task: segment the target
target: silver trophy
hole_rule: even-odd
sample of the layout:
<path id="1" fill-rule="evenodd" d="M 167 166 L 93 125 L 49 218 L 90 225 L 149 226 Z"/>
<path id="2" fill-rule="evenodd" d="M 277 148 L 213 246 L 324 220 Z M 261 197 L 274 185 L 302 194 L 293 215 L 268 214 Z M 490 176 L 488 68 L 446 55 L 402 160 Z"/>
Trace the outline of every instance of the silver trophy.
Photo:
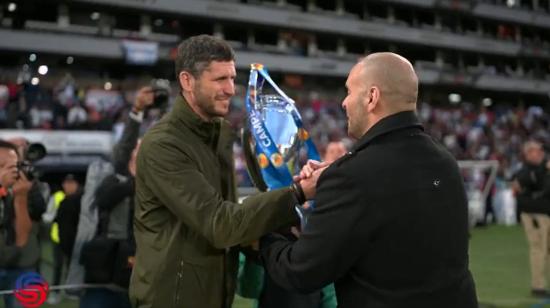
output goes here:
<path id="1" fill-rule="evenodd" d="M 297 157 L 301 143 L 298 134 L 299 130 L 292 116 L 292 110 L 290 107 L 290 103 L 284 100 L 284 98 L 279 95 L 270 94 L 272 95 L 260 95 L 259 100 L 259 108 L 266 127 L 282 156 L 285 163 L 298 160 Z"/>
<path id="2" fill-rule="evenodd" d="M 320 159 L 307 131 L 303 127 L 301 118 L 293 100 L 284 93 L 274 82 L 261 64 L 252 64 L 247 94 L 245 101 L 248 114 L 247 124 L 243 134 L 243 145 L 249 173 L 256 187 L 261 190 L 273 189 L 290 185 L 292 181 L 292 175 L 299 172 L 300 158 Z M 268 90 L 275 90 L 270 92 L 264 90 L 264 86 L 267 82 L 271 86 Z"/>

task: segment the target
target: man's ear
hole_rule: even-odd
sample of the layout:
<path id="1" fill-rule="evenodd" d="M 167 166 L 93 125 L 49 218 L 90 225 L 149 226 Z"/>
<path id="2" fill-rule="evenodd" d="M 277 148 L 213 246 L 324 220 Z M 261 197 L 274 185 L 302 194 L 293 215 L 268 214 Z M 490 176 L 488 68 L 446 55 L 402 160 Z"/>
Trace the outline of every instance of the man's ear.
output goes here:
<path id="1" fill-rule="evenodd" d="M 368 90 L 366 100 L 367 104 L 366 107 L 368 112 L 372 112 L 378 105 L 380 100 L 380 91 L 378 87 L 377 86 L 373 86 Z"/>
<path id="2" fill-rule="evenodd" d="M 178 77 L 181 88 L 186 92 L 192 92 L 193 89 L 196 81 L 193 75 L 186 71 L 181 71 L 183 72 L 180 72 Z"/>

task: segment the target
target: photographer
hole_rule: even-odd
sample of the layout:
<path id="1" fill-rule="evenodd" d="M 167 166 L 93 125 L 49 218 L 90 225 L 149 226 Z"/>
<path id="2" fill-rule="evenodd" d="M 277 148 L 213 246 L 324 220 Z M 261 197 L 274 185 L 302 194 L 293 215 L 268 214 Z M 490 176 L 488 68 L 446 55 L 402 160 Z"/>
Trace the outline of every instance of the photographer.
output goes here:
<path id="1" fill-rule="evenodd" d="M 545 159 L 545 153 L 541 143 L 534 141 L 528 141 L 523 146 L 524 165 L 518 172 L 513 183 L 513 188 L 516 193 L 518 206 L 521 213 L 521 221 L 525 231 L 529 246 L 531 273 L 531 292 L 534 297 L 548 297 L 550 293 L 547 289 L 546 278 L 546 265 L 548 261 L 548 254 L 550 235 L 550 193 L 549 163 Z"/>
<path id="2" fill-rule="evenodd" d="M 11 290 L 15 288 L 15 280 L 25 271 L 19 265 L 22 249 L 27 245 L 32 226 L 32 224 L 29 214 L 27 197 L 31 186 L 31 182 L 27 180 L 25 174 L 18 169 L 19 163 L 19 158 L 17 154 L 17 148 L 12 144 L 6 141 L 0 140 L 0 253 L 0 290 Z M 10 308 L 15 307 L 15 301 L 13 295 L 4 295 L 4 300 L 6 308 Z"/>
<path id="3" fill-rule="evenodd" d="M 36 144 L 30 144 L 25 138 L 20 137 L 6 140 L 13 144 L 17 149 L 18 154 L 22 159 L 20 166 L 21 171 L 25 174 L 27 178 L 32 184 L 31 188 L 28 194 L 28 209 L 30 217 L 32 221 L 32 228 L 27 245 L 23 248 L 19 263 L 20 267 L 39 272 L 39 263 L 41 255 L 40 230 L 40 225 L 42 218 L 42 214 L 46 211 L 50 190 L 47 184 L 39 181 L 37 174 L 32 163 L 44 157 L 45 155 L 45 150 L 42 145 Z"/>
<path id="4" fill-rule="evenodd" d="M 167 95 L 157 99 L 159 91 L 152 87 L 143 87 L 137 92 L 135 100 L 120 141 L 115 147 L 113 153 L 113 162 L 115 173 L 106 177 L 99 185 L 97 189 L 94 203 L 98 210 L 99 220 L 95 238 L 82 248 L 81 261 L 86 269 L 85 282 L 90 283 L 114 283 L 121 287 L 127 289 L 132 268 L 135 249 L 132 220 L 133 216 L 134 192 L 135 161 L 139 145 L 139 132 L 146 109 L 152 107 L 160 107 L 166 103 Z M 130 307 L 127 293 L 103 288 L 87 289 L 80 303 L 80 308 L 109 307 Z"/>

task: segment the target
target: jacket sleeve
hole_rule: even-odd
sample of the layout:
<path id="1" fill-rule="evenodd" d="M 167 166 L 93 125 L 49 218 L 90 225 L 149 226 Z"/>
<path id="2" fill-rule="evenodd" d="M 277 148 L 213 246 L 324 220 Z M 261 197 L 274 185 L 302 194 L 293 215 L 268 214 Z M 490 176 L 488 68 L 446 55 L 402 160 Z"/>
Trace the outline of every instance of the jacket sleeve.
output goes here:
<path id="1" fill-rule="evenodd" d="M 320 289 L 344 275 L 355 262 L 359 254 L 360 240 L 355 229 L 361 215 L 364 204 L 358 191 L 353 182 L 340 167 L 332 166 L 321 175 L 317 186 L 316 207 L 309 218 L 307 224 L 297 242 L 291 242 L 279 234 L 271 234 L 263 238 L 260 243 L 260 252 L 265 267 L 274 281 L 286 289 L 307 293 Z"/>
<path id="2" fill-rule="evenodd" d="M 20 256 L 22 248 L 10 245 L 11 246 L 8 246 L 0 245 L 0 268 L 8 268 L 16 266 Z"/>
<path id="3" fill-rule="evenodd" d="M 128 163 L 130 159 L 131 154 L 137 143 L 139 137 L 139 133 L 141 122 L 138 121 L 130 116 L 129 117 L 125 124 L 124 128 L 123 133 L 119 142 L 115 146 L 113 150 L 113 161 L 115 172 L 120 174 L 127 175 L 129 174 L 128 167 Z"/>
<path id="4" fill-rule="evenodd" d="M 53 222 L 55 218 L 57 209 L 55 207 L 55 199 L 54 195 L 51 195 L 47 204 L 47 209 L 45 213 L 43 213 L 42 218 L 42 219 L 45 223 L 49 224 Z"/>
<path id="5" fill-rule="evenodd" d="M 123 181 L 119 180 L 116 175 L 110 175 L 105 178 L 99 186 L 96 191 L 95 196 L 95 202 L 98 208 L 110 211 L 112 209 L 126 198 L 130 196 L 134 193 L 133 181 L 130 179 Z"/>
<path id="6" fill-rule="evenodd" d="M 30 218 L 34 221 L 41 221 L 42 215 L 46 210 L 47 204 L 42 195 L 38 182 L 33 182 L 30 190 L 28 193 L 28 209 Z"/>
<path id="7" fill-rule="evenodd" d="M 148 189 L 177 217 L 193 230 L 206 238 L 214 247 L 222 249 L 256 240 L 266 233 L 287 225 L 297 220 L 294 208 L 296 201 L 290 189 L 286 188 L 258 194 L 247 198 L 241 204 L 224 200 L 221 196 L 198 169 L 195 163 L 181 152 L 157 143 L 154 151 L 142 148 L 138 162 L 138 178 L 145 182 Z M 146 171 L 140 176 L 140 167 L 145 167 Z M 139 187 L 137 193 L 139 198 L 140 191 Z"/>

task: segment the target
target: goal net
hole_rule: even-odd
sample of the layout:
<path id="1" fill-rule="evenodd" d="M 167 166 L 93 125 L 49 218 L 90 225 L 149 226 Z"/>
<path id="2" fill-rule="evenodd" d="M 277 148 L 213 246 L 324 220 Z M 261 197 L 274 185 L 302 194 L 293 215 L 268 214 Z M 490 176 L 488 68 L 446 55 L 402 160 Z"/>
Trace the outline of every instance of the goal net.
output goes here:
<path id="1" fill-rule="evenodd" d="M 512 191 L 504 181 L 497 178 L 499 163 L 495 160 L 476 161 L 470 160 L 457 161 L 463 176 L 468 199 L 469 226 L 472 227 L 479 223 L 486 223 L 490 221 L 495 221 L 501 224 L 511 225 L 516 223 L 516 215 L 515 200 Z"/>

